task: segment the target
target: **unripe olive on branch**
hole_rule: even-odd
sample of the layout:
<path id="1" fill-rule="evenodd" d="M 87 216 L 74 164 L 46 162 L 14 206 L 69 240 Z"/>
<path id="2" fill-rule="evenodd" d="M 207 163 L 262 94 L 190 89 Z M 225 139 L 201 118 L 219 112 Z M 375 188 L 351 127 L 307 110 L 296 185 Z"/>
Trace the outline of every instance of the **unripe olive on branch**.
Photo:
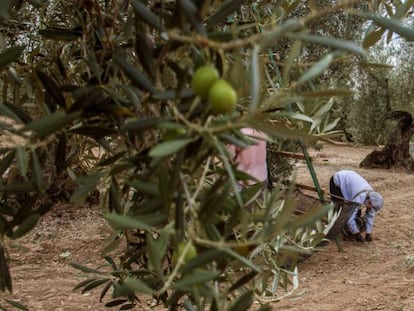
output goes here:
<path id="1" fill-rule="evenodd" d="M 182 137 L 186 134 L 186 130 L 187 129 L 179 127 L 181 128 L 167 129 L 164 134 L 164 139 L 167 140 L 173 140 Z"/>
<path id="2" fill-rule="evenodd" d="M 191 86 L 195 94 L 199 96 L 203 99 L 207 99 L 210 87 L 219 79 L 219 73 L 216 68 L 210 65 L 203 65 L 196 70 L 192 78 Z"/>
<path id="3" fill-rule="evenodd" d="M 211 109 L 213 113 L 218 114 L 228 114 L 234 111 L 236 107 L 237 101 L 237 94 L 235 90 L 232 85 L 223 79 L 219 79 L 212 85 L 209 91 L 208 97 L 208 101 Z"/>
<path id="4" fill-rule="evenodd" d="M 183 253 L 185 248 L 187 244 L 186 242 L 182 242 L 180 243 L 179 243 L 177 248 L 173 251 L 172 260 L 173 265 L 176 265 L 178 261 L 178 260 Z M 188 262 L 193 258 L 197 256 L 197 251 L 194 245 L 190 242 L 186 253 L 183 259 L 184 264 Z"/>

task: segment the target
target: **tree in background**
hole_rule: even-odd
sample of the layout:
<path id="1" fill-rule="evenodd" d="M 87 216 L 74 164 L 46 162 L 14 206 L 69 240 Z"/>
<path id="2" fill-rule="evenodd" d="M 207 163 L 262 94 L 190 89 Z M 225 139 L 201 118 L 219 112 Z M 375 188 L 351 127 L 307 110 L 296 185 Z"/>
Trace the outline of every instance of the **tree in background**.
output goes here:
<path id="1" fill-rule="evenodd" d="M 400 15 L 391 20 L 368 12 L 379 12 L 377 7 L 354 8 L 354 2 L 325 1 L 323 7 L 316 6 L 314 1 L 168 1 L 31 1 L 8 1 L 0 10 L 3 45 L 0 53 L 2 134 L 9 143 L 1 150 L 0 263 L 0 290 L 12 290 L 8 250 L 16 239 L 22 238 L 53 205 L 61 180 L 73 187 L 70 198 L 72 203 L 82 205 L 92 193 L 98 193 L 104 217 L 114 230 L 102 254 L 104 265 L 95 268 L 73 263 L 74 267 L 90 275 L 76 287 L 84 292 L 100 287 L 106 307 L 119 306 L 124 310 L 133 308 L 140 302 L 139 295 L 147 295 L 172 310 L 183 307 L 189 310 L 247 310 L 257 300 L 263 310 L 270 309 L 268 303 L 292 294 L 298 285 L 297 262 L 312 251 L 330 229 L 336 217 L 328 205 L 318 205 L 305 214 L 297 215 L 291 186 L 278 187 L 261 198 L 261 185 L 240 189 L 239 184 L 250 177 L 237 170 L 227 146 L 245 147 L 253 142 L 239 130 L 249 126 L 266 133 L 271 139 L 312 144 L 332 133 L 338 121 L 328 114 L 336 99 L 352 92 L 331 83 L 313 83 L 329 69 L 367 56 L 366 50 L 342 35 L 328 35 L 324 28 L 338 12 L 374 21 L 377 26 L 413 39 L 412 29 L 399 25 Z M 411 8 L 402 3 L 398 9 L 405 14 Z M 307 52 L 321 46 L 310 60 Z"/>
<path id="2" fill-rule="evenodd" d="M 351 135 L 354 142 L 370 145 L 385 144 L 394 130 L 396 124 L 388 116 L 395 110 L 403 110 L 412 113 L 413 109 L 412 95 L 413 89 L 413 43 L 400 35 L 390 32 L 369 22 L 362 25 L 366 35 L 362 38 L 364 46 L 369 48 L 368 60 L 372 64 L 353 64 L 351 68 L 352 83 L 355 94 L 352 101 L 348 102 L 343 113 L 346 117 L 344 128 Z M 412 12 L 408 11 L 406 15 L 391 3 L 385 3 L 378 8 L 385 14 L 403 18 L 404 26 L 412 28 L 414 21 Z M 404 5 L 409 6 L 408 1 Z"/>
<path id="3" fill-rule="evenodd" d="M 364 158 L 360 163 L 360 167 L 369 168 L 377 168 L 388 169 L 395 168 L 404 169 L 411 173 L 414 169 L 414 160 L 410 152 L 410 140 L 414 133 L 414 127 L 411 113 L 404 111 L 394 111 L 389 114 L 389 118 L 398 121 L 396 127 L 388 139 L 385 145 L 382 149 L 373 151 Z"/>
<path id="4" fill-rule="evenodd" d="M 383 144 L 386 140 L 390 132 L 391 126 L 387 116 L 392 110 L 390 101 L 389 74 L 389 68 L 383 68 L 363 67 L 354 68 L 358 78 L 354 78 L 354 95 L 345 114 L 347 119 L 345 127 L 346 132 L 350 134 L 353 142 L 369 145 L 374 145 Z"/>

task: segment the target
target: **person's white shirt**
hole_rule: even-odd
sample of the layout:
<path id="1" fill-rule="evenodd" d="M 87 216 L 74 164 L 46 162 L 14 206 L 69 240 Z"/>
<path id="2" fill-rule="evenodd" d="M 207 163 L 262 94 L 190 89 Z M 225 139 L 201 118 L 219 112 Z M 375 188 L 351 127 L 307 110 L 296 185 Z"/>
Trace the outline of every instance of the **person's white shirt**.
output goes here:
<path id="1" fill-rule="evenodd" d="M 335 184 L 341 189 L 344 199 L 360 204 L 362 204 L 365 202 L 368 192 L 374 190 L 371 186 L 364 178 L 354 171 L 350 170 L 342 170 L 337 172 L 333 176 L 333 180 Z"/>

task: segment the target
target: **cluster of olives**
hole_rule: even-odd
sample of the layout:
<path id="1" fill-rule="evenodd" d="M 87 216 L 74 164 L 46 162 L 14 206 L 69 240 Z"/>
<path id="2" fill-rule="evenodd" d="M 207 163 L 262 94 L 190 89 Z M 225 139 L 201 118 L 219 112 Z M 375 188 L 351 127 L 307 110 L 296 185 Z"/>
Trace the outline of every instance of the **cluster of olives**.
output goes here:
<path id="1" fill-rule="evenodd" d="M 207 100 L 212 112 L 216 114 L 229 114 L 235 110 L 237 102 L 237 93 L 231 84 L 224 79 L 220 77 L 218 70 L 214 67 L 210 65 L 203 65 L 196 70 L 192 78 L 191 86 L 195 94 L 199 96 L 204 100 Z"/>

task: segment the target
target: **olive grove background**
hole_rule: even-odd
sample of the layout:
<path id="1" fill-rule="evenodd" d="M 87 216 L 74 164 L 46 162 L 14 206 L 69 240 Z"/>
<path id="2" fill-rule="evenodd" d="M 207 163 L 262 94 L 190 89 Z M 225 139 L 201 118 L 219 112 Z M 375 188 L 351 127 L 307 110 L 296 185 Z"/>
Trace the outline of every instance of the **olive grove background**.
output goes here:
<path id="1" fill-rule="evenodd" d="M 285 297 L 297 284 L 296 263 L 310 255 L 314 247 L 321 242 L 337 217 L 328 204 L 320 204 L 298 215 L 292 185 L 281 184 L 260 197 L 260 186 L 239 190 L 238 184 L 249 177 L 237 170 L 227 149 L 228 144 L 246 148 L 252 142 L 241 134 L 240 129 L 249 125 L 269 135 L 269 150 L 287 150 L 316 144 L 321 139 L 342 138 L 345 133 L 355 141 L 370 144 L 382 143 L 388 132 L 387 113 L 394 109 L 412 110 L 412 25 L 413 1 L 200 1 L 78 0 L 74 1 L 6 0 L 0 6 L 1 127 L 0 290 L 12 291 L 12 276 L 9 272 L 9 252 L 53 205 L 65 201 L 80 205 L 98 201 L 103 216 L 114 230 L 102 255 L 102 267 L 86 267 L 78 262 L 72 266 L 90 275 L 76 287 L 85 291 L 100 287 L 102 295 L 113 298 L 107 307 L 119 305 L 124 310 L 134 308 L 142 296 L 152 297 L 171 310 L 182 307 L 191 310 L 247 310 L 256 300 L 263 310 L 269 309 L 269 303 Z M 236 112 L 226 115 L 212 115 L 207 102 L 194 95 L 190 87 L 192 74 L 201 64 L 212 63 L 236 90 L 239 98 Z M 277 180 L 278 160 L 269 152 L 271 174 Z"/>

